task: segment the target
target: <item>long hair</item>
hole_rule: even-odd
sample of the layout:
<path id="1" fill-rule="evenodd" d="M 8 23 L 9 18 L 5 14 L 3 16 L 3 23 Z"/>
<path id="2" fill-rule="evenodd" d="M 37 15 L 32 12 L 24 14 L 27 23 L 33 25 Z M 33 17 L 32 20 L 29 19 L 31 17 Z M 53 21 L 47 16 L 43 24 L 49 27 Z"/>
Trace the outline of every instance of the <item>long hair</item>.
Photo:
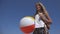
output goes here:
<path id="1" fill-rule="evenodd" d="M 38 4 L 41 8 L 40 10 L 43 14 L 44 10 L 43 12 L 43 7 L 41 5 L 40 2 L 36 3 L 37 6 Z M 38 14 L 38 10 L 36 10 L 36 12 L 34 16 L 37 14 Z"/>

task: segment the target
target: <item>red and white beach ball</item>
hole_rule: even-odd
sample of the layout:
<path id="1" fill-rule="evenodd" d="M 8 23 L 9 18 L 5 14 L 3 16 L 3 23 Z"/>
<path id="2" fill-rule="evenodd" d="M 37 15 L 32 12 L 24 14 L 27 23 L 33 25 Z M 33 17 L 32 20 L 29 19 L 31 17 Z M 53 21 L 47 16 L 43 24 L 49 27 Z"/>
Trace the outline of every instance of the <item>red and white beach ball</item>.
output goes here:
<path id="1" fill-rule="evenodd" d="M 20 20 L 20 29 L 25 33 L 29 33 L 33 32 L 35 27 L 34 22 L 34 18 L 30 16 L 27 16 L 25 17 Z"/>

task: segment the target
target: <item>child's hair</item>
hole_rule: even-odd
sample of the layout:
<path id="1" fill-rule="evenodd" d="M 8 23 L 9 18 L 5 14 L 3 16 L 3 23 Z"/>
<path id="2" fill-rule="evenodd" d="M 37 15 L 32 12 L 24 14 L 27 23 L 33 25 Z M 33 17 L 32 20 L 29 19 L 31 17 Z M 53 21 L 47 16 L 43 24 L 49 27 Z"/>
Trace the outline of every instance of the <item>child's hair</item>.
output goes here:
<path id="1" fill-rule="evenodd" d="M 43 12 L 43 7 L 42 7 L 40 2 L 38 2 L 35 4 L 41 6 L 41 7 L 40 11 Z M 38 12 L 37 9 L 35 15 L 39 13 Z"/>

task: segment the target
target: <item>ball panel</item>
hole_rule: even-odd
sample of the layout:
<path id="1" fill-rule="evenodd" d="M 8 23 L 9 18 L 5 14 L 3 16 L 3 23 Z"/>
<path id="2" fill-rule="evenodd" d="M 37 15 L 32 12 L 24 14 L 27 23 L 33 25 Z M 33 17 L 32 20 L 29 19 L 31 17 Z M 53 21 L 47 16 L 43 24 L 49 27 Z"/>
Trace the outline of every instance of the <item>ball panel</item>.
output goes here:
<path id="1" fill-rule="evenodd" d="M 22 20 L 20 22 L 20 26 L 23 27 L 28 26 L 34 24 L 34 18 L 30 17 L 26 17 L 22 18 Z"/>
<path id="2" fill-rule="evenodd" d="M 33 25 L 29 25 L 31 26 L 24 27 L 20 27 L 21 30 L 25 33 L 30 33 L 34 31 L 35 26 Z"/>

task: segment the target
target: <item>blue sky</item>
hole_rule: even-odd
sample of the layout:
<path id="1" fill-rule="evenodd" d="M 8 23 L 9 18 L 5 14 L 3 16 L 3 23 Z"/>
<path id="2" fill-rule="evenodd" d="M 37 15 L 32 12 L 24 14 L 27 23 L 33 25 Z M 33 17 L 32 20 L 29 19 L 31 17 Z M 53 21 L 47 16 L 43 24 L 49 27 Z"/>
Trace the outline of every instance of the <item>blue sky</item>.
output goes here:
<path id="1" fill-rule="evenodd" d="M 24 34 L 20 31 L 19 26 L 19 22 L 22 17 L 27 16 L 33 16 L 35 12 L 35 2 L 38 2 L 39 0 L 0 0 L 0 34 Z M 53 22 L 52 23 L 50 31 L 51 34 L 60 34 L 60 22 L 59 24 L 60 20 L 60 0 L 41 0 L 39 1 L 43 3 L 47 10 L 49 14 L 49 15 L 51 18 Z"/>

